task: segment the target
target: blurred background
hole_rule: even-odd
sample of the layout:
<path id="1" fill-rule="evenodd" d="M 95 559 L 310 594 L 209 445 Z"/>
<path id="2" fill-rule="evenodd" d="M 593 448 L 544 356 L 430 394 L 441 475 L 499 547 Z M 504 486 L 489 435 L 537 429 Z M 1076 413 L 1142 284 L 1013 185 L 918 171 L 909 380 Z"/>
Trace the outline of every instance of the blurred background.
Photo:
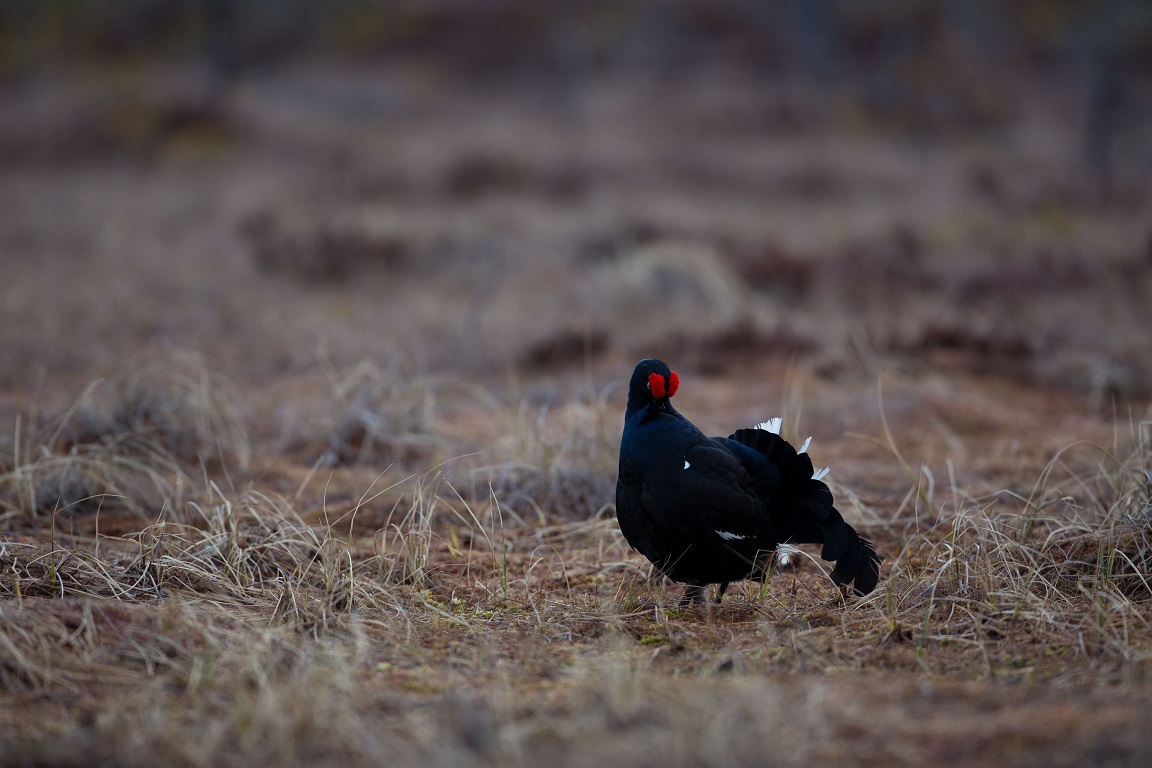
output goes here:
<path id="1" fill-rule="evenodd" d="M 1138 0 L 992 0 L 588 1 L 363 0 L 248 2 L 225 0 L 6 0 L 0 7 L 0 386 L 18 392 L 123 366 L 124 360 L 156 348 L 194 351 L 239 382 L 261 382 L 324 366 L 339 368 L 363 361 L 401 373 L 552 380 L 574 367 L 599 382 L 620 378 L 640 356 L 661 355 L 704 374 L 729 375 L 760 359 L 801 366 L 822 378 L 875 377 L 879 369 L 965 371 L 1068 391 L 1096 406 L 1149 396 L 1152 385 L 1152 4 Z"/>

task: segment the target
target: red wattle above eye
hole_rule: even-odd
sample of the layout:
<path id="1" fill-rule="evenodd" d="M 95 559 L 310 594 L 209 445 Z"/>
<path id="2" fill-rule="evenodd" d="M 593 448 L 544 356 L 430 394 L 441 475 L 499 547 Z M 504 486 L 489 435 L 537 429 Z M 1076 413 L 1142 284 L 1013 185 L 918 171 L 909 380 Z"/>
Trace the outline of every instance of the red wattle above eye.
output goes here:
<path id="1" fill-rule="evenodd" d="M 651 392 L 656 399 L 661 399 L 666 396 L 670 398 L 676 393 L 679 385 L 679 378 L 676 372 L 672 372 L 667 383 L 662 375 L 654 373 L 650 374 L 648 385 Z"/>
<path id="2" fill-rule="evenodd" d="M 652 373 L 649 377 L 649 388 L 655 398 L 659 399 L 665 397 L 665 383 L 664 378 L 660 374 Z"/>

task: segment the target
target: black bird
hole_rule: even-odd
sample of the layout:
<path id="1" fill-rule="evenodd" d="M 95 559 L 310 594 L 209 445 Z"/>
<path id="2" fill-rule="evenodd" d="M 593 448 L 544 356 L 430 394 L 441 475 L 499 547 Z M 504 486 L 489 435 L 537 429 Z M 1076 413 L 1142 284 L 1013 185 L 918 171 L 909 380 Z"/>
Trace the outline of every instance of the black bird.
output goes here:
<path id="1" fill-rule="evenodd" d="M 806 452 L 811 438 L 798 451 L 780 436 L 780 418 L 735 433 L 728 438 L 708 437 L 674 409 L 670 401 L 679 386 L 679 377 L 660 359 L 640 360 L 631 377 L 621 446 L 616 501 L 618 521 L 626 540 L 669 578 L 688 585 L 681 605 L 704 601 L 706 586 L 718 582 L 718 602 L 732 580 L 763 577 L 779 544 L 822 544 L 821 558 L 837 563 L 830 576 L 837 585 L 851 585 L 858 596 L 871 592 L 878 582 L 881 557 L 842 517 L 823 478 L 829 470 L 815 471 Z"/>

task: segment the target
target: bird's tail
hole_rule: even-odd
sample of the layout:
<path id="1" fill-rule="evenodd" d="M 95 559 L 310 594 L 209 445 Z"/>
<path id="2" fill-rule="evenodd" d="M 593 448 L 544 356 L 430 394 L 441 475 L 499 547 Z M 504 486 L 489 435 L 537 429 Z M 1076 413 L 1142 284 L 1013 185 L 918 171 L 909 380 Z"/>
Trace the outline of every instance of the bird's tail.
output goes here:
<path id="1" fill-rule="evenodd" d="M 744 429 L 736 432 L 730 438 L 754 449 L 766 457 L 780 472 L 771 492 L 782 503 L 773 517 L 773 523 L 781 542 L 797 544 L 808 543 L 822 545 L 821 556 L 824 560 L 837 562 L 829 577 L 838 585 L 852 584 L 857 595 L 867 595 L 877 586 L 882 558 L 868 541 L 860 537 L 834 506 L 833 496 L 827 485 L 815 477 L 811 460 L 806 452 L 798 453 L 793 446 L 773 431 L 762 429 Z"/>

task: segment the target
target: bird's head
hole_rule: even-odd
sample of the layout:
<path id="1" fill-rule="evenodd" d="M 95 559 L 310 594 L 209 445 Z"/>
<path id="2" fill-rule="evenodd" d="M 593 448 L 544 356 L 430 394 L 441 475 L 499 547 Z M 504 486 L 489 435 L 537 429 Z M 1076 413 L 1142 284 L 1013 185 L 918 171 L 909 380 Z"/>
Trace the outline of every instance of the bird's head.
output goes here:
<path id="1" fill-rule="evenodd" d="M 653 405 L 660 411 L 671 410 L 670 398 L 677 392 L 680 378 L 661 360 L 650 358 L 641 361 L 636 365 L 629 384 L 628 407 L 629 414 L 644 406 Z"/>

